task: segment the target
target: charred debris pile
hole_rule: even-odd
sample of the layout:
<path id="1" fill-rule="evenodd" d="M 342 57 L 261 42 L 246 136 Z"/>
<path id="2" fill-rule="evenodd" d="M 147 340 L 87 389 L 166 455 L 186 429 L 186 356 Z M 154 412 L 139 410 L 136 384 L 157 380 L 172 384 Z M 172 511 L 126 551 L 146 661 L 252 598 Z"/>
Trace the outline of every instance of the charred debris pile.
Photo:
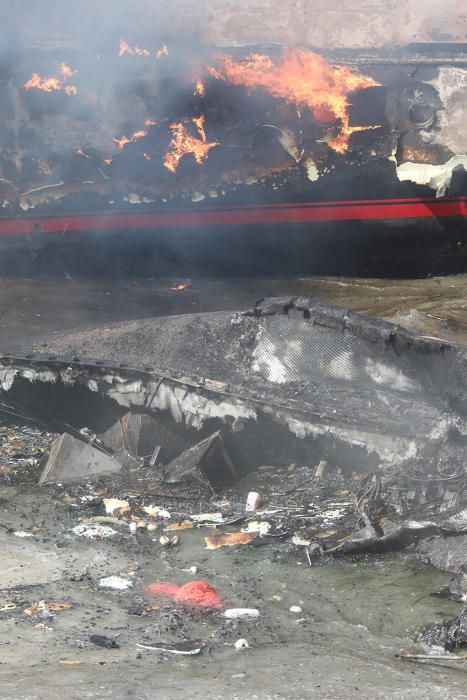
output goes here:
<path id="1" fill-rule="evenodd" d="M 404 549 L 453 574 L 446 596 L 466 602 L 467 500 L 466 350 L 443 341 L 420 336 L 378 319 L 372 319 L 305 298 L 267 299 L 246 313 L 223 312 L 147 320 L 70 334 L 33 348 L 29 355 L 0 357 L 2 429 L 1 477 L 4 482 L 44 491 L 68 508 L 67 518 L 77 534 L 101 537 L 125 531 L 168 547 L 177 545 L 182 530 L 201 528 L 208 549 L 268 546 L 282 555 L 297 557 L 312 568 L 336 557 L 358 557 Z M 428 628 L 420 639 L 452 650 L 467 644 L 465 609 L 455 620 Z"/>

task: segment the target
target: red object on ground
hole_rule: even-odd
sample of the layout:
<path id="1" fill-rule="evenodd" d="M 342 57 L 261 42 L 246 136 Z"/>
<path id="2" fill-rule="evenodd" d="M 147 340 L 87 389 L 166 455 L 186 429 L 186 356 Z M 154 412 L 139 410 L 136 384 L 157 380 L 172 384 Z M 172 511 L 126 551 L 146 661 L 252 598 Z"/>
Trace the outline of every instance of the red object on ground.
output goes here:
<path id="1" fill-rule="evenodd" d="M 147 586 L 147 590 L 157 595 L 164 597 L 168 597 L 177 602 L 190 606 L 209 608 L 218 608 L 222 607 L 222 600 L 216 589 L 209 584 L 203 581 L 192 581 L 180 586 L 175 584 L 164 582 L 155 582 Z"/>

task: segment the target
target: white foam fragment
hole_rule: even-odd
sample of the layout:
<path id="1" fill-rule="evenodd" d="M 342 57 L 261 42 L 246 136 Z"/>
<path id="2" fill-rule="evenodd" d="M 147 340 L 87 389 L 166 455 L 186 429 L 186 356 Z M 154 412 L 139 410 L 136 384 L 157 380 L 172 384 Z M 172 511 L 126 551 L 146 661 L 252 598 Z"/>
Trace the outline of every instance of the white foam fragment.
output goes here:
<path id="1" fill-rule="evenodd" d="M 235 649 L 240 650 L 246 649 L 249 648 L 249 644 L 247 640 L 242 638 L 243 639 L 238 639 L 234 644 Z"/>
<path id="2" fill-rule="evenodd" d="M 260 614 L 258 609 L 250 608 L 232 608 L 224 611 L 224 617 L 237 620 L 258 618 Z"/>
<path id="3" fill-rule="evenodd" d="M 268 533 L 271 528 L 271 524 L 266 521 L 262 522 L 260 521 L 254 520 L 248 522 L 246 528 L 242 528 L 242 532 L 249 533 L 259 533 L 260 536 L 264 536 Z"/>
<path id="4" fill-rule="evenodd" d="M 102 539 L 106 539 L 116 535 L 117 534 L 115 530 L 109 526 L 97 524 L 92 524 L 88 525 L 84 524 L 76 525 L 72 530 L 75 534 L 81 537 L 84 537 L 95 540 Z"/>
<path id="5" fill-rule="evenodd" d="M 122 578 L 117 576 L 110 576 L 105 578 L 100 579 L 99 586 L 102 587 L 111 588 L 117 590 L 125 590 L 132 587 L 133 585 L 132 581 L 127 579 Z"/>
<path id="6" fill-rule="evenodd" d="M 205 513 L 190 515 L 189 518 L 195 522 L 202 522 L 206 521 L 216 523 L 222 523 L 224 519 L 222 513 L 217 512 L 215 513 Z"/>
<path id="7" fill-rule="evenodd" d="M 293 614 L 298 614 L 302 612 L 302 610 L 301 606 L 297 605 L 292 605 L 290 608 L 290 612 L 295 613 Z"/>

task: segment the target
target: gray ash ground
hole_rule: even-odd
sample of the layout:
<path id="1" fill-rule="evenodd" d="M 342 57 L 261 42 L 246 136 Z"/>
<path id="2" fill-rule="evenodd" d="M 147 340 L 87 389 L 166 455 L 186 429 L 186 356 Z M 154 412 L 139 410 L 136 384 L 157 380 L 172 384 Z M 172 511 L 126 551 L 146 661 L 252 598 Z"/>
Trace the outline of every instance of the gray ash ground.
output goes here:
<path id="1" fill-rule="evenodd" d="M 4 425 L 0 431 L 0 539 L 2 562 L 0 570 L 0 697 L 5 698 L 110 698 L 316 698 L 465 698 L 465 664 L 440 651 L 443 659 L 424 666 L 394 658 L 399 651 L 428 651 L 412 640 L 427 621 L 453 618 L 460 611 L 457 603 L 430 595 L 446 586 L 450 576 L 424 564 L 410 554 L 366 556 L 308 562 L 304 548 L 293 537 L 321 539 L 333 543 L 355 524 L 354 499 L 362 481 L 331 472 L 321 481 L 314 480 L 310 466 L 266 465 L 231 488 L 214 494 L 199 483 L 195 488 L 167 487 L 154 469 L 144 468 L 113 478 L 81 484 L 37 486 L 41 456 L 55 436 L 31 427 Z M 149 594 L 146 587 L 155 580 L 181 584 L 200 579 L 215 587 L 223 601 L 222 609 L 198 609 Z M 76 525 L 95 526 L 95 519 L 105 516 L 103 498 L 127 499 L 131 510 L 120 515 L 118 523 L 96 523 L 114 534 L 98 540 L 75 534 Z M 205 537 L 246 529 L 250 520 L 270 524 L 270 530 L 248 544 L 207 550 Z M 167 652 L 141 649 L 136 644 L 178 643 L 201 639 L 204 645 L 199 656 L 175 656 Z M 142 508 L 156 504 L 172 515 L 160 521 L 156 530 L 141 529 L 133 536 L 128 525 L 131 517 L 152 521 Z M 216 528 L 210 523 L 177 531 L 164 529 L 195 514 L 220 512 L 229 523 Z M 247 621 L 229 621 L 221 614 L 226 607 L 257 607 L 260 617 Z M 262 503 L 257 513 L 245 514 L 246 495 L 253 489 L 262 493 Z M 100 587 L 100 580 L 112 575 L 129 582 L 126 591 Z M 100 634 L 118 643 L 112 648 L 97 646 L 90 638 Z M 166 548 L 159 541 L 160 535 L 179 535 L 180 543 Z M 249 648 L 237 652 L 233 644 L 240 638 L 248 639 Z"/>

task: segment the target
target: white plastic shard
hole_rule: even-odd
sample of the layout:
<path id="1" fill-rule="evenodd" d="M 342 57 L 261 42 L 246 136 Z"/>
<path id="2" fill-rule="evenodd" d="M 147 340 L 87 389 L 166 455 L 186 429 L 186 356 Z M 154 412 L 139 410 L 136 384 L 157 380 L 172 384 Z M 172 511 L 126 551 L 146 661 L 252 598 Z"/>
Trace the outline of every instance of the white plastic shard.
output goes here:
<path id="1" fill-rule="evenodd" d="M 445 163 L 441 165 L 435 165 L 423 163 L 407 162 L 403 163 L 397 167 L 397 175 L 400 181 L 411 181 L 421 185 L 427 185 L 431 188 L 436 190 L 437 197 L 444 196 L 451 183 L 453 169 L 457 166 L 463 165 L 467 170 L 467 155 L 459 155 L 451 158 Z"/>
<path id="2" fill-rule="evenodd" d="M 121 512 L 127 512 L 130 508 L 128 501 L 112 498 L 107 499 L 102 499 L 106 510 L 107 515 L 112 515 L 117 510 Z"/>
<path id="3" fill-rule="evenodd" d="M 233 608 L 231 609 L 226 609 L 224 612 L 224 616 L 228 619 L 240 620 L 253 619 L 258 618 L 260 614 L 259 610 L 254 608 Z"/>
<path id="4" fill-rule="evenodd" d="M 191 520 L 198 523 L 203 522 L 217 523 L 221 524 L 224 520 L 223 514 L 219 512 L 214 513 L 203 513 L 191 515 L 189 516 Z"/>
<path id="5" fill-rule="evenodd" d="M 249 644 L 247 640 L 242 638 L 243 639 L 238 639 L 234 644 L 235 649 L 238 650 L 243 650 L 249 648 Z"/>
<path id="6" fill-rule="evenodd" d="M 105 578 L 101 578 L 99 582 L 99 586 L 106 588 L 111 588 L 115 590 L 125 590 L 132 587 L 133 585 L 132 581 L 124 578 L 113 575 Z"/>
<path id="7" fill-rule="evenodd" d="M 72 532 L 81 537 L 84 537 L 95 540 L 106 539 L 116 535 L 117 534 L 115 530 L 109 526 L 97 524 L 79 524 L 72 529 Z"/>

